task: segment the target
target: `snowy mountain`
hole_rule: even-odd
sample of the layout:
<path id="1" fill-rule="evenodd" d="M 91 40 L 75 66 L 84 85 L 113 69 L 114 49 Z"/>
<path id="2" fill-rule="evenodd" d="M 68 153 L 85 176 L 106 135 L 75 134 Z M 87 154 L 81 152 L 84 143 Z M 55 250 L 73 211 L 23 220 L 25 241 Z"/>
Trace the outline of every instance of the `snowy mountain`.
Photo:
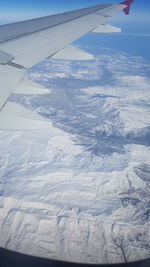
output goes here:
<path id="1" fill-rule="evenodd" d="M 50 120 L 53 124 L 49 130 L 22 132 L 0 132 L 0 246 L 23 253 L 44 257 L 77 262 L 96 263 L 108 263 L 127 262 L 140 259 L 148 258 L 150 254 L 150 149 L 150 117 L 149 100 L 150 82 L 149 75 L 150 65 L 139 57 L 131 57 L 125 54 L 102 48 L 93 62 L 75 62 L 45 61 L 33 68 L 28 74 L 30 78 L 46 86 L 50 93 L 42 96 L 12 96 L 11 101 L 18 102 L 30 109 L 35 110 Z"/>

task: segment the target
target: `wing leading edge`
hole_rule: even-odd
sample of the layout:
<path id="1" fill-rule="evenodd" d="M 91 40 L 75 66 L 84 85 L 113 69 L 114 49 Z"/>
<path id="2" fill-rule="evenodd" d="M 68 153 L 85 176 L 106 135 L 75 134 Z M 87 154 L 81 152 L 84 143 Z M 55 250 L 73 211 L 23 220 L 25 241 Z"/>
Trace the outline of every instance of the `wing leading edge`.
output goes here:
<path id="1" fill-rule="evenodd" d="M 93 56 L 81 50 L 69 45 L 73 42 L 89 32 L 100 33 L 119 32 L 120 29 L 105 23 L 115 12 L 122 10 L 128 15 L 132 0 L 127 0 L 120 4 L 116 5 L 99 5 L 64 13 L 31 20 L 4 25 L 0 26 L 0 92 L 1 96 L 0 101 L 0 129 L 13 130 L 31 130 L 51 127 L 51 122 L 32 112 L 20 107 L 19 105 L 7 102 L 8 97 L 13 93 L 33 93 L 37 94 L 48 93 L 46 89 L 30 81 L 22 80 L 26 70 L 44 59 L 49 58 L 65 60 L 91 60 Z"/>

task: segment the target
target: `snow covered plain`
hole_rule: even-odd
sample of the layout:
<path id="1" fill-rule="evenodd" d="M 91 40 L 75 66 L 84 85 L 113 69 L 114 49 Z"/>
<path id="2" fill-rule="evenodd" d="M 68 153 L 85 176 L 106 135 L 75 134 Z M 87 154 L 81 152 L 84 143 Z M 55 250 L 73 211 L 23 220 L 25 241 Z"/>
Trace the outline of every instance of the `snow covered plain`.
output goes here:
<path id="1" fill-rule="evenodd" d="M 96 263 L 107 263 L 126 262 L 148 258 L 150 254 L 150 117 L 150 79 L 148 78 L 150 66 L 140 58 L 106 50 L 102 50 L 99 57 L 90 62 L 72 62 L 44 61 L 29 72 L 27 76 L 49 88 L 50 94 L 45 96 L 13 96 L 11 100 L 16 101 L 28 108 L 35 110 L 52 121 L 51 129 L 46 131 L 18 132 L 0 132 L 0 246 L 23 253 L 44 257 L 77 262 Z"/>

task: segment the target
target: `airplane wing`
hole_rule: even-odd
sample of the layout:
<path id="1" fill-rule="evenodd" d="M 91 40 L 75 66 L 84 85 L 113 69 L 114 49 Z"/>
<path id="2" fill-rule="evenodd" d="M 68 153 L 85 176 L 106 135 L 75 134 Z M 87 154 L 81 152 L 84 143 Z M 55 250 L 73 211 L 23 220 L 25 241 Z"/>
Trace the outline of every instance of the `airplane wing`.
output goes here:
<path id="1" fill-rule="evenodd" d="M 33 112 L 28 110 L 17 104 L 7 101 L 9 96 L 14 93 L 25 94 L 31 93 L 36 94 L 48 93 L 46 89 L 34 82 L 23 79 L 26 69 L 30 68 L 42 60 L 49 58 L 67 60 L 89 60 L 94 57 L 90 54 L 72 46 L 70 44 L 84 35 L 90 32 L 97 33 L 109 33 L 122 31 L 120 29 L 105 23 L 107 20 L 118 11 L 123 10 L 127 15 L 129 12 L 130 4 L 135 0 L 127 0 L 118 5 L 110 4 L 99 5 L 68 12 L 20 22 L 0 26 L 0 129 L 5 130 L 29 130 L 47 128 L 52 124 L 49 121 Z"/>

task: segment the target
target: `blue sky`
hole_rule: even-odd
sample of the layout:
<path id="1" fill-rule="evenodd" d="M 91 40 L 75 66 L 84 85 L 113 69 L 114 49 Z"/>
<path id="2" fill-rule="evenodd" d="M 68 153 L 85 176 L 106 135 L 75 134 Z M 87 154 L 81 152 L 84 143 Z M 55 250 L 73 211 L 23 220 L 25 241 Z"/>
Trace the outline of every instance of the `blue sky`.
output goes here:
<path id="1" fill-rule="evenodd" d="M 1 0 L 0 3 L 0 21 L 1 23 L 24 19 L 29 19 L 27 18 L 42 16 L 54 13 L 56 13 L 72 9 L 80 8 L 86 6 L 94 5 L 104 3 L 118 3 L 121 1 L 117 0 L 54 0 L 20 0 Z M 135 15 L 140 16 L 141 20 L 147 20 L 149 16 L 150 5 L 150 1 L 146 0 L 135 0 L 135 1 L 132 8 L 132 16 L 135 20 Z M 120 15 L 119 18 L 121 19 Z"/>

